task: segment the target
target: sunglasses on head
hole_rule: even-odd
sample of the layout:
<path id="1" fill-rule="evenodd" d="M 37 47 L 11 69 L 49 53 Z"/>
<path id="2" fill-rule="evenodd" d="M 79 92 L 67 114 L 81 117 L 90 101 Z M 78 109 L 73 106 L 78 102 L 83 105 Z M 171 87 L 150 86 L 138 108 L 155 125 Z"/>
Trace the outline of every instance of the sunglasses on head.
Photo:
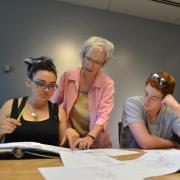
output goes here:
<path id="1" fill-rule="evenodd" d="M 161 77 L 156 73 L 152 73 L 150 79 L 155 81 L 158 82 L 161 87 L 166 87 L 168 85 L 168 81 L 162 77 Z"/>

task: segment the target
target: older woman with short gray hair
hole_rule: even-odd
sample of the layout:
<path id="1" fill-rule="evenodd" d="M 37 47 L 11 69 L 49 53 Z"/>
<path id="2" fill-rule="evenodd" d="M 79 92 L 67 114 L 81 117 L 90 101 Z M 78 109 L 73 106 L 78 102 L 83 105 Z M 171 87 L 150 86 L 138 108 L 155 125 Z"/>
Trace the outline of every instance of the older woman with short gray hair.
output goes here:
<path id="1" fill-rule="evenodd" d="M 68 122 L 68 126 L 74 128 L 74 131 L 66 131 L 66 137 L 70 140 L 68 145 L 72 148 L 88 149 L 89 148 L 107 148 L 111 147 L 111 142 L 110 137 L 108 131 L 108 124 L 110 119 L 110 115 L 114 104 L 113 100 L 114 92 L 114 82 L 108 76 L 101 72 L 101 69 L 107 62 L 111 57 L 114 49 L 113 43 L 101 37 L 92 36 L 84 44 L 81 49 L 80 56 L 82 60 L 82 66 L 78 68 L 68 71 L 63 74 L 59 83 L 58 88 L 55 92 L 53 96 L 52 101 L 62 105 L 66 112 Z"/>

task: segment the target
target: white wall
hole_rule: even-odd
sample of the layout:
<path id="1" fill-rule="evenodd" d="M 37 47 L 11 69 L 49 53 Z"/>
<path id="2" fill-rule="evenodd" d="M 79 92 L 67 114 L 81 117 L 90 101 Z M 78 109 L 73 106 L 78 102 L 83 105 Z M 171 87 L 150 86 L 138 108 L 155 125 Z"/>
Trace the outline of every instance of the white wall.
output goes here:
<path id="1" fill-rule="evenodd" d="M 77 6 L 50 0 L 1 0 L 0 11 L 0 80 L 1 84 L 0 93 L 0 105 L 9 98 L 28 94 L 24 81 L 26 70 L 23 61 L 26 57 L 37 57 L 43 55 L 53 57 L 58 68 L 59 76 L 66 70 L 80 65 L 80 61 L 78 56 L 81 45 L 89 36 L 96 35 L 102 36 L 114 42 L 115 46 L 115 51 L 113 59 L 107 65 L 104 70 L 115 82 L 116 87 L 115 100 L 115 105 L 110 124 L 110 130 L 113 141 L 113 147 L 119 147 L 118 142 L 118 131 L 117 124 L 121 119 L 122 105 L 124 100 L 128 97 L 134 95 L 139 95 L 143 94 L 144 82 L 146 78 L 151 72 L 162 71 L 167 71 L 173 74 L 177 80 L 177 85 L 175 95 L 178 100 L 180 99 L 180 81 L 178 60 L 180 56 L 180 27 L 175 25 L 168 24 L 136 17 L 123 15 L 106 11 Z M 13 68 L 10 73 L 3 73 L 3 66 L 6 64 L 10 64 Z"/>

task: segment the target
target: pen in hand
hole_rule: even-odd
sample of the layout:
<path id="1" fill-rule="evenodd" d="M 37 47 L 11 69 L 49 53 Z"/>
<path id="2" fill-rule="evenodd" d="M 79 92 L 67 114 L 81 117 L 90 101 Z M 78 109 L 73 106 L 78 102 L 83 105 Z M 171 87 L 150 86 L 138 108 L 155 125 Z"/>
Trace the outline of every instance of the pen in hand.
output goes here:
<path id="1" fill-rule="evenodd" d="M 20 121 L 20 119 L 22 116 L 25 110 L 25 107 L 24 107 L 19 115 L 17 119 L 17 121 Z"/>

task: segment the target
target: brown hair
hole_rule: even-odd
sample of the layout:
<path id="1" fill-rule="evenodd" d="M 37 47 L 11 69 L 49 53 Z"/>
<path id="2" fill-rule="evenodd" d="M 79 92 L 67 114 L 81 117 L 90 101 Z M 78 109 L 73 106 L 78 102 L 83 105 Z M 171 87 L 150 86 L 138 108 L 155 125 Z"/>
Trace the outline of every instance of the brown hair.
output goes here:
<path id="1" fill-rule="evenodd" d="M 176 85 L 176 82 L 174 77 L 170 74 L 166 72 L 159 72 L 157 73 L 153 73 L 147 78 L 146 83 L 146 87 L 149 84 L 154 88 L 161 92 L 164 96 L 164 97 L 169 94 L 173 94 L 174 93 L 174 89 Z M 162 78 L 167 81 L 167 83 L 165 86 L 161 86 L 163 85 L 160 83 L 161 78 Z M 151 77 L 155 74 L 157 74 L 159 76 L 157 80 L 156 78 L 156 80 Z"/>

